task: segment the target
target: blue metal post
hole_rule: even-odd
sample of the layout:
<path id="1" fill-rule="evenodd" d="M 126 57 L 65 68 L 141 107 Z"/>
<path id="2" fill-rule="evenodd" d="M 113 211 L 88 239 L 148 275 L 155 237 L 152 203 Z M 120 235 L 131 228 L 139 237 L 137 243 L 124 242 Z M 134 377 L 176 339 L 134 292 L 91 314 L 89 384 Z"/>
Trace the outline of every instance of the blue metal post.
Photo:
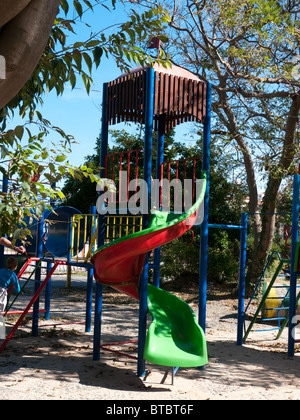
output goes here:
<path id="1" fill-rule="evenodd" d="M 157 149 L 156 172 L 156 180 L 161 180 L 161 166 L 163 162 L 164 152 L 164 137 L 165 119 L 164 115 L 160 115 L 157 137 Z M 154 250 L 154 264 L 153 285 L 159 288 L 160 284 L 160 270 L 161 248 L 159 247 Z M 159 206 L 159 196 L 157 206 Z"/>
<path id="2" fill-rule="evenodd" d="M 94 329 L 94 336 L 93 359 L 94 361 L 100 360 L 101 330 L 102 314 L 102 304 L 103 286 L 97 282 L 96 284 L 95 299 Z M 103 88 L 102 116 L 101 137 L 100 165 L 100 177 L 104 178 L 105 168 L 105 159 L 107 155 L 108 147 L 108 133 L 107 110 L 107 83 L 103 83 Z M 105 215 L 98 214 L 98 247 L 100 247 L 104 244 L 105 234 Z"/>
<path id="3" fill-rule="evenodd" d="M 146 181 L 148 188 L 147 194 L 148 202 L 148 212 L 151 204 L 151 183 L 152 161 L 153 120 L 154 106 L 154 80 L 155 74 L 153 68 L 147 68 L 146 73 L 145 111 L 145 130 L 144 153 L 144 180 Z M 143 272 L 140 281 L 140 294 L 139 317 L 138 353 L 138 359 L 137 370 L 138 376 L 143 376 L 145 373 L 145 362 L 143 358 L 146 336 L 147 308 L 148 266 L 148 255 L 146 259 Z M 143 214 L 143 228 L 146 228 L 149 216 L 148 214 Z"/>
<path id="4" fill-rule="evenodd" d="M 45 289 L 45 320 L 49 320 L 50 318 L 50 314 L 51 296 L 51 283 L 52 279 L 50 278 L 47 283 Z M 47 275 L 51 270 L 53 266 L 53 263 L 51 262 L 47 262 Z"/>
<path id="5" fill-rule="evenodd" d="M 154 101 L 154 75 L 155 77 L 154 69 L 150 68 L 147 68 L 146 73 L 146 81 L 145 104 L 145 129 L 144 152 L 144 159 L 143 163 L 144 171 L 143 179 L 147 182 L 147 201 L 148 199 L 147 213 L 143 215 L 143 228 L 147 227 L 149 216 L 149 210 L 151 207 L 151 185 L 152 163 L 152 151 L 153 123 Z"/>
<path id="6" fill-rule="evenodd" d="M 93 351 L 93 360 L 96 361 L 100 360 L 100 353 L 101 337 L 102 315 L 102 306 L 103 288 L 102 284 L 101 284 L 97 282 L 96 284 L 95 293 L 95 313 L 94 330 Z"/>
<path id="7" fill-rule="evenodd" d="M 86 309 L 85 328 L 85 332 L 90 332 L 91 330 L 92 309 L 93 286 L 93 278 L 94 272 L 93 268 L 88 268 L 87 273 L 87 280 L 86 301 Z"/>
<path id="8" fill-rule="evenodd" d="M 68 229 L 68 246 L 67 263 L 70 264 L 71 264 L 72 256 L 72 248 L 71 250 L 72 242 L 72 237 L 73 225 L 72 216 L 69 220 Z"/>
<path id="9" fill-rule="evenodd" d="M 293 358 L 295 349 L 295 340 L 294 333 L 296 325 L 295 319 L 296 311 L 297 282 L 297 275 L 295 270 L 294 272 L 294 266 L 296 255 L 296 244 L 298 240 L 299 213 L 299 198 L 300 176 L 295 174 L 293 185 L 293 197 L 292 220 L 292 227 L 291 250 L 291 260 L 290 283 L 289 322 L 288 345 L 288 356 Z"/>
<path id="10" fill-rule="evenodd" d="M 71 262 L 72 264 L 72 240 L 73 226 L 73 222 L 72 217 L 69 218 L 68 231 L 67 250 L 67 277 L 66 286 L 67 288 L 71 288 L 71 284 L 72 274 L 71 276 L 72 271 L 71 266 L 72 268 Z"/>
<path id="11" fill-rule="evenodd" d="M 108 151 L 108 131 L 107 112 L 107 103 L 106 105 L 107 97 L 107 83 L 103 83 L 103 94 L 102 117 L 101 139 L 100 162 L 100 177 L 104 179 L 105 173 L 105 161 Z M 98 247 L 103 246 L 105 239 L 105 214 L 98 214 Z M 103 194 L 103 191 L 100 191 L 99 195 Z"/>
<path id="12" fill-rule="evenodd" d="M 91 331 L 92 309 L 93 287 L 93 278 L 94 272 L 93 268 L 89 268 L 87 272 L 87 280 L 86 301 L 86 316 L 85 329 L 86 333 Z M 95 223 L 93 223 L 96 213 L 96 207 L 91 205 L 90 210 L 90 223 L 91 227 L 90 232 L 90 246 L 91 244 L 91 240 L 93 237 L 95 233 Z"/>
<path id="13" fill-rule="evenodd" d="M 207 82 L 207 96 L 206 115 L 204 124 L 203 141 L 203 152 L 202 150 L 203 158 L 202 167 L 207 176 L 207 184 L 204 202 L 204 218 L 201 227 L 200 261 L 199 284 L 199 324 L 205 333 L 206 321 L 206 311 L 207 289 L 207 265 L 208 243 L 209 208 L 209 185 L 210 163 L 211 119 L 211 84 Z"/>
<path id="14" fill-rule="evenodd" d="M 43 214 L 39 221 L 38 225 L 37 240 L 37 258 L 42 258 L 43 250 L 43 242 L 44 220 L 44 214 Z M 39 308 L 39 296 L 33 306 L 32 332 L 32 336 L 36 337 L 38 334 L 39 309 Z M 36 293 L 41 283 L 41 265 L 36 269 L 35 276 L 35 293 Z"/>
<path id="15" fill-rule="evenodd" d="M 239 284 L 238 307 L 238 320 L 237 341 L 237 345 L 243 345 L 243 330 L 245 318 L 245 284 L 246 262 L 247 238 L 247 224 L 248 214 L 243 212 L 242 216 L 241 225 L 242 227 L 240 239 L 240 257 L 239 280 Z"/>

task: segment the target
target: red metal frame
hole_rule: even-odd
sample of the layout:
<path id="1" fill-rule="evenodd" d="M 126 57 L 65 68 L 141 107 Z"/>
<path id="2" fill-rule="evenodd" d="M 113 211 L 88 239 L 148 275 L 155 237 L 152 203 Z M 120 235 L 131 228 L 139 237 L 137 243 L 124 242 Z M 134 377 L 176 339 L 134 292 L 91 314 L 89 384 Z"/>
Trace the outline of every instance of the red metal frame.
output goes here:
<path id="1" fill-rule="evenodd" d="M 189 158 L 174 160 L 165 161 L 161 164 L 160 171 L 160 176 L 163 183 L 164 176 L 164 169 L 167 164 L 167 178 L 169 183 L 171 180 L 171 164 L 176 164 L 176 169 L 175 180 L 179 180 L 179 163 L 184 161 L 184 180 L 188 179 L 187 178 L 187 167 L 189 162 L 193 162 L 193 175 L 192 182 L 193 188 L 192 195 L 194 204 L 196 196 L 195 198 L 196 189 L 195 191 L 196 171 L 196 166 L 198 162 L 202 162 L 202 157 L 192 157 L 194 158 Z M 177 202 L 178 196 L 177 183 L 176 186 L 174 202 Z M 162 206 L 162 195 L 163 189 L 161 185 L 160 190 L 160 206 Z M 170 205 L 170 191 L 168 191 L 168 205 Z"/>
<path id="2" fill-rule="evenodd" d="M 109 153 L 105 158 L 105 169 L 104 174 L 105 178 L 108 178 L 115 182 L 115 174 L 114 170 L 115 158 L 118 157 L 119 159 L 119 171 L 124 171 L 124 168 L 127 172 L 127 203 L 129 199 L 129 184 L 131 180 L 130 177 L 130 169 L 134 163 L 135 165 L 135 178 L 136 182 L 135 193 L 137 193 L 138 166 L 139 160 L 140 158 L 139 153 L 143 152 L 143 149 L 138 149 L 134 150 L 128 151 Z M 112 159 L 111 166 L 111 170 L 108 171 L 108 159 L 110 158 Z M 121 183 L 122 181 L 120 178 L 119 183 L 119 191 L 122 191 L 122 187 Z M 127 167 L 126 164 L 123 168 L 123 163 L 127 161 Z M 132 162 L 132 156 L 134 156 L 134 162 Z M 119 203 L 118 198 L 115 203 Z"/>
<path id="3" fill-rule="evenodd" d="M 111 349 L 110 346 L 122 345 L 125 344 L 138 343 L 138 340 L 133 340 L 129 341 L 117 342 L 112 343 L 104 344 L 100 346 L 100 349 L 111 352 L 118 355 L 127 357 L 128 358 L 136 360 L 139 358 L 137 356 L 133 356 L 126 353 Z"/>
<path id="4" fill-rule="evenodd" d="M 20 279 L 26 270 L 29 265 L 33 262 L 37 262 L 41 260 L 40 259 L 36 257 L 30 257 L 24 264 L 17 275 L 18 279 Z M 13 288 L 13 284 L 12 286 L 11 284 L 7 291 L 8 295 L 10 294 Z"/>
<path id="5" fill-rule="evenodd" d="M 0 354 L 6 346 L 8 342 L 11 338 L 20 325 L 23 320 L 28 313 L 29 313 L 30 309 L 36 301 L 45 287 L 49 280 L 52 276 L 56 269 L 59 265 L 67 265 L 67 262 L 63 261 L 56 261 L 44 280 L 34 295 L 16 323 L 15 324 L 10 332 L 5 339 L 0 347 Z"/>

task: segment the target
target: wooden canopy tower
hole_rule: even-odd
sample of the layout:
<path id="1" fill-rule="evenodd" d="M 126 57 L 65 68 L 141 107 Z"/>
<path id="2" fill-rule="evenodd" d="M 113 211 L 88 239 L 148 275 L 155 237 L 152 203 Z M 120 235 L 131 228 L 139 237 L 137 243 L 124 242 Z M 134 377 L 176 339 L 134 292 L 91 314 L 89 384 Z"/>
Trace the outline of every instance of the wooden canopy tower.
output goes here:
<path id="1" fill-rule="evenodd" d="M 167 69 L 160 65 L 154 64 L 155 77 L 154 110 L 153 114 L 154 130 L 158 132 L 159 121 L 162 116 L 164 121 L 163 132 L 165 133 L 179 124 L 189 121 L 195 121 L 203 123 L 205 119 L 206 111 L 207 84 L 202 81 L 193 74 L 186 70 L 176 66 Z M 106 107 L 106 122 L 110 125 L 126 121 L 145 123 L 146 80 L 146 73 L 147 67 L 138 67 L 110 82 L 106 86 L 106 103 L 102 105 Z"/>

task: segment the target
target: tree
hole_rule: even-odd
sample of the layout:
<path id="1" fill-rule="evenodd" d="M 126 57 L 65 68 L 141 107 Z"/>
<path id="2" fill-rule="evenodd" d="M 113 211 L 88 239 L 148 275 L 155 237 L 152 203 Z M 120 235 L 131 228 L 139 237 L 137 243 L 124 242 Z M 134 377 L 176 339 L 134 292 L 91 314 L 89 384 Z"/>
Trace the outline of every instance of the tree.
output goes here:
<path id="1" fill-rule="evenodd" d="M 204 0 L 179 0 L 173 2 L 156 0 L 155 4 L 168 8 L 171 18 L 168 35 L 169 43 L 164 47 L 172 56 L 172 61 L 191 70 L 203 80 L 212 82 L 214 119 L 213 140 L 222 144 L 226 148 L 236 149 L 242 157 L 244 170 L 249 192 L 249 212 L 253 214 L 253 225 L 255 240 L 253 262 L 248 271 L 247 284 L 255 283 L 261 272 L 273 239 L 275 220 L 274 216 L 276 199 L 282 180 L 295 172 L 295 164 L 299 156 L 298 142 L 299 136 L 298 128 L 300 105 L 300 82 L 295 61 L 299 53 L 299 1 L 249 0 L 233 1 L 213 0 L 208 2 Z M 258 213 L 258 186 L 259 178 L 264 178 L 266 187 L 261 217 Z M 154 4 L 145 0 L 141 3 L 146 7 Z"/>
<path id="2" fill-rule="evenodd" d="M 0 81 L 0 90 L 1 94 L 0 105 L 1 110 L 9 101 L 13 99 L 24 85 L 34 70 L 46 46 L 54 20 L 59 10 L 59 0 L 15 0 L 13 6 L 9 0 L 5 0 L 1 3 L 0 10 L 0 25 L 1 29 L 0 40 L 0 54 L 5 58 L 6 66 L 6 78 Z"/>
<path id="3" fill-rule="evenodd" d="M 0 137 L 0 151 L 1 155 L 0 170 L 12 182 L 8 192 L 1 192 L 0 218 L 1 234 L 14 235 L 14 240 L 20 236 L 24 238 L 28 232 L 24 225 L 24 216 L 39 217 L 45 208 L 51 208 L 48 198 L 65 198 L 61 191 L 53 188 L 53 184 L 63 178 L 67 172 L 74 177 L 86 177 L 95 182 L 101 182 L 97 170 L 85 167 L 74 167 L 66 160 L 74 139 L 63 131 L 63 129 L 52 125 L 36 108 L 43 100 L 46 93 L 55 88 L 58 95 L 62 94 L 66 83 L 70 82 L 73 89 L 81 76 L 88 94 L 92 83 L 92 69 L 100 65 L 102 55 L 112 56 L 123 70 L 134 62 L 141 64 L 152 63 L 152 58 L 144 54 L 142 49 L 136 46 L 136 38 L 147 39 L 152 33 L 162 37 L 164 24 L 169 20 L 163 10 L 151 10 L 141 13 L 131 10 L 127 21 L 117 26 L 112 34 L 106 34 L 104 29 L 90 35 L 90 39 L 67 43 L 67 33 L 75 33 L 76 22 L 84 16 L 86 11 L 99 7 L 115 6 L 116 1 L 97 0 L 93 6 L 89 0 L 30 0 L 16 0 L 13 5 L 7 1 L 2 2 L 0 8 L 1 15 L 0 52 L 6 63 L 6 78 L 0 81 L 0 121 L 2 125 L 2 133 Z M 30 122 L 6 131 L 7 121 L 17 110 L 22 117 L 28 117 Z M 51 146 L 46 146 L 46 136 L 53 130 L 61 136 L 61 140 Z M 72 5 L 79 16 L 73 19 L 67 18 Z M 61 13 L 57 15 L 60 6 Z"/>

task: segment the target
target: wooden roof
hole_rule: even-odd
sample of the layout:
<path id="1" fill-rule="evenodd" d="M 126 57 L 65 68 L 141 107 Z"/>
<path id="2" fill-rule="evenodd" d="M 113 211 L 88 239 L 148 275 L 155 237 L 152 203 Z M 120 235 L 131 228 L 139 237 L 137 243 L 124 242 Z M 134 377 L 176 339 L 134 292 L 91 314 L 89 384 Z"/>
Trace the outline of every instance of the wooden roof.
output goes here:
<path id="1" fill-rule="evenodd" d="M 203 123 L 206 115 L 206 84 L 193 74 L 186 70 L 175 66 L 166 69 L 162 66 L 154 64 L 155 78 L 154 117 L 154 130 L 158 130 L 158 124 L 160 116 L 164 115 L 164 121 L 165 125 L 164 132 L 167 132 L 178 124 L 188 121 L 195 121 Z M 108 124 L 114 124 L 125 121 L 139 122 L 144 123 L 145 96 L 146 78 L 146 68 L 142 67 L 135 68 L 128 74 L 124 74 L 107 84 L 106 106 L 107 110 L 107 120 Z"/>

